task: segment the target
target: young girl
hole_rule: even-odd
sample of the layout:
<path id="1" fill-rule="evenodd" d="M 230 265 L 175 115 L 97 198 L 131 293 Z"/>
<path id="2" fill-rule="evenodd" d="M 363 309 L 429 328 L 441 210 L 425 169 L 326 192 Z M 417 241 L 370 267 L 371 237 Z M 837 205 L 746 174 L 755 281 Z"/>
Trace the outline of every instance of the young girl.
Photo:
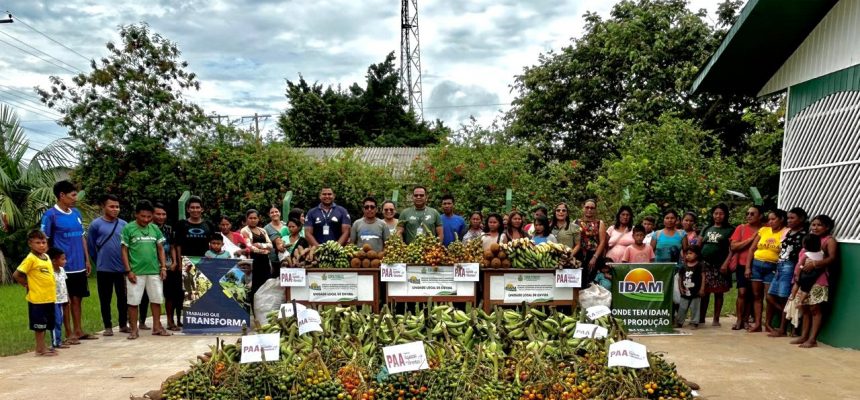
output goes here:
<path id="1" fill-rule="evenodd" d="M 299 220 L 295 218 L 290 218 L 287 223 L 287 227 L 289 234 L 288 238 L 284 238 L 284 251 L 278 254 L 279 261 L 283 262 L 286 258 L 290 257 L 294 258 L 303 257 L 309 252 L 309 245 L 306 239 L 300 236 L 300 232 L 302 231 L 302 226 Z"/>
<path id="2" fill-rule="evenodd" d="M 523 216 L 520 212 L 516 211 L 512 211 L 508 216 L 509 223 L 506 228 L 506 242 L 509 241 L 522 238 L 529 238 L 523 228 L 524 221 Z"/>
<path id="3" fill-rule="evenodd" d="M 532 240 L 535 244 L 539 244 L 547 242 L 554 243 L 558 242 L 555 236 L 550 233 L 549 223 L 547 218 L 542 216 L 538 216 L 534 222 L 534 236 Z"/>
<path id="4" fill-rule="evenodd" d="M 676 322 L 676 327 L 681 328 L 684 323 L 688 309 L 690 310 L 690 323 L 694 329 L 698 327 L 699 321 L 700 305 L 701 296 L 704 294 L 703 262 L 699 261 L 700 250 L 696 247 L 692 247 L 685 253 L 685 261 L 679 274 L 677 284 L 681 295 Z"/>
<path id="5" fill-rule="evenodd" d="M 685 235 L 682 240 L 682 249 L 684 252 L 691 247 L 701 247 L 701 239 L 698 234 L 696 227 L 697 221 L 697 217 L 695 213 L 691 212 L 686 212 L 682 218 L 681 225 Z"/>
<path id="6" fill-rule="evenodd" d="M 482 213 L 478 211 L 474 211 L 470 216 L 469 220 L 470 222 L 469 229 L 463 238 L 464 243 L 474 239 L 479 239 L 483 234 L 483 217 Z"/>
<path id="7" fill-rule="evenodd" d="M 481 237 L 483 250 L 489 250 L 491 245 L 494 243 L 502 244 L 505 239 L 505 234 L 503 233 L 504 225 L 502 216 L 496 213 L 492 213 L 488 215 L 486 222 L 485 231 Z"/>

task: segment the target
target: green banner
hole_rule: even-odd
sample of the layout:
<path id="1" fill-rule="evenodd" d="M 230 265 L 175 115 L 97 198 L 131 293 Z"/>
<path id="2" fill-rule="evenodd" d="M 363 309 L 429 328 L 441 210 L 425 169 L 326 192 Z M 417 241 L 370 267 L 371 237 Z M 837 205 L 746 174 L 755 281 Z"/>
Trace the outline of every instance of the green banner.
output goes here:
<path id="1" fill-rule="evenodd" d="M 612 283 L 612 316 L 622 319 L 626 328 L 632 333 L 640 334 L 659 333 L 673 333 L 673 314 L 672 285 L 676 263 L 618 264 L 611 264 L 614 270 L 614 277 Z"/>

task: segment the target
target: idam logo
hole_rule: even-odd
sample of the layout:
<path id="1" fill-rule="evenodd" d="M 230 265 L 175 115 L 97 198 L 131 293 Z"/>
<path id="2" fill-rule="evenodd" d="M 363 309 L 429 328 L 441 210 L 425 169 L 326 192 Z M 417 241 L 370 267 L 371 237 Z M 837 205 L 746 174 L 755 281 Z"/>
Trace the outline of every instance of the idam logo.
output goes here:
<path id="1" fill-rule="evenodd" d="M 637 268 L 628 272 L 622 281 L 618 282 L 618 292 L 624 296 L 635 300 L 648 301 L 663 301 L 664 285 L 663 281 L 656 281 L 651 272 L 643 268 Z"/>

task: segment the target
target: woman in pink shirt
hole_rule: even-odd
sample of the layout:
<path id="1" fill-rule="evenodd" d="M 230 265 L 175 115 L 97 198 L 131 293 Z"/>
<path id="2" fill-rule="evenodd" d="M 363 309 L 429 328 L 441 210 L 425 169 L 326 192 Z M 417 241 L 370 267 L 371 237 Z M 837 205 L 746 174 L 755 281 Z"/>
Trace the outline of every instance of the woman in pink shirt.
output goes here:
<path id="1" fill-rule="evenodd" d="M 611 259 L 613 262 L 618 263 L 622 262 L 623 255 L 628 246 L 634 244 L 632 228 L 633 213 L 631 208 L 627 206 L 621 206 L 616 214 L 615 223 L 607 229 L 609 251 L 607 251 L 606 257 Z"/>
<path id="2" fill-rule="evenodd" d="M 809 348 L 817 346 L 817 337 L 823 324 L 822 306 L 829 301 L 829 276 L 828 269 L 836 266 L 838 257 L 838 245 L 836 240 L 831 236 L 835 223 L 829 216 L 819 215 L 811 220 L 810 233 L 821 236 L 821 247 L 824 253 L 824 258 L 818 262 L 805 257 L 805 250 L 801 251 L 798 267 L 807 272 L 817 269 L 824 269 L 825 272 L 821 274 L 804 300 L 801 307 L 803 313 L 801 337 L 789 343 L 798 345 L 802 348 Z"/>

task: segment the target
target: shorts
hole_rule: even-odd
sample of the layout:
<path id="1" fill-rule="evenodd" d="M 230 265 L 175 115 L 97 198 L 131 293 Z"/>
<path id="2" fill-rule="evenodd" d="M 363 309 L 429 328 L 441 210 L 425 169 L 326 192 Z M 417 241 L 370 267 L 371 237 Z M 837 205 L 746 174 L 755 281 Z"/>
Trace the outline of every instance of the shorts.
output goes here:
<path id="1" fill-rule="evenodd" d="M 785 298 L 789 297 L 791 292 L 795 263 L 789 260 L 781 260 L 777 265 L 776 273 L 771 283 L 768 294 L 778 297 Z"/>
<path id="2" fill-rule="evenodd" d="M 746 267 L 743 265 L 737 265 L 735 272 L 736 286 L 738 289 L 743 288 L 750 288 L 751 283 L 749 279 L 747 279 L 745 275 Z"/>
<path id="3" fill-rule="evenodd" d="M 151 304 L 164 304 L 163 283 L 159 275 L 137 275 L 136 283 L 132 283 L 126 277 L 127 303 L 130 306 L 136 306 L 140 305 L 144 292 L 148 295 Z"/>
<path id="4" fill-rule="evenodd" d="M 71 273 L 67 273 L 66 284 L 69 297 L 77 297 L 81 298 L 90 296 L 87 273 L 84 271 Z"/>
<path id="5" fill-rule="evenodd" d="M 772 281 L 776 273 L 777 267 L 777 263 L 763 261 L 757 260 L 753 260 L 752 269 L 751 280 L 761 282 L 765 284 L 771 284 Z"/>
<path id="6" fill-rule="evenodd" d="M 28 302 L 29 326 L 30 330 L 37 331 L 53 330 L 55 326 L 55 304 L 53 303 L 36 304 Z"/>

